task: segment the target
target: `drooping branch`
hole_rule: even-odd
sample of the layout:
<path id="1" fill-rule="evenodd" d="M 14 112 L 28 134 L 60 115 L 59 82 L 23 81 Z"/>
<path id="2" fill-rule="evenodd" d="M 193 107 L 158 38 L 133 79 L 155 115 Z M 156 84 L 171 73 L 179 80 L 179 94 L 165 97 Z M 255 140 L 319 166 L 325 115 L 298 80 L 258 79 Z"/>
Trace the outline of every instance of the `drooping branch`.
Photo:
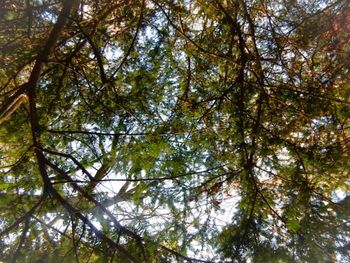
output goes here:
<path id="1" fill-rule="evenodd" d="M 54 164 L 50 162 L 47 160 L 45 160 L 46 164 L 55 171 L 59 174 L 65 179 L 67 180 L 71 180 L 71 185 L 72 185 L 74 189 L 78 191 L 81 195 L 89 201 L 93 203 L 102 211 L 107 215 L 108 215 L 117 228 L 122 232 L 138 241 L 139 242 L 141 242 L 141 237 L 135 233 L 120 224 L 120 223 L 111 212 L 98 201 L 89 194 L 88 192 L 84 191 L 84 189 L 72 181 L 70 176 L 64 171 Z"/>
<path id="2" fill-rule="evenodd" d="M 45 196 L 42 196 L 38 202 L 27 212 L 10 225 L 0 232 L 0 237 L 7 234 L 17 227 L 24 221 L 28 218 L 30 218 L 34 213 L 42 204 L 45 199 Z"/>

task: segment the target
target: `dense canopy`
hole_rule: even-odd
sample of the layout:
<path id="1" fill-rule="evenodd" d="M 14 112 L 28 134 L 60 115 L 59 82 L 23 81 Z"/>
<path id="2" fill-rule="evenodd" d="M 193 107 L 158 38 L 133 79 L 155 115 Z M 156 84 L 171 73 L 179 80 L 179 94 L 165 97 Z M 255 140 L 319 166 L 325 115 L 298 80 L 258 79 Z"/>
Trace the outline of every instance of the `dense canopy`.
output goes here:
<path id="1" fill-rule="evenodd" d="M 280 262 L 350 262 L 350 141 L 350 2 L 345 0 L 5 0 L 0 3 L 0 262 Z"/>

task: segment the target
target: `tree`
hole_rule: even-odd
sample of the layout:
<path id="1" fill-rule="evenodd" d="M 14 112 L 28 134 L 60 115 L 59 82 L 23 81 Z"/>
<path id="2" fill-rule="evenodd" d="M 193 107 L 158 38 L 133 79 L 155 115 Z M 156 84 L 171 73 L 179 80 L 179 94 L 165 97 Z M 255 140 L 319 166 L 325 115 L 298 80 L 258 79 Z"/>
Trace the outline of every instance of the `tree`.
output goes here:
<path id="1" fill-rule="evenodd" d="M 17 1 L 1 1 L 0 18 L 1 74 L 0 119 L 0 189 L 1 225 L 0 260 L 6 262 L 335 262 L 349 262 L 350 237 L 349 130 L 350 105 L 349 58 L 349 2 L 345 0 L 319 0 L 307 1 L 275 0 L 151 1 L 105 0 Z"/>

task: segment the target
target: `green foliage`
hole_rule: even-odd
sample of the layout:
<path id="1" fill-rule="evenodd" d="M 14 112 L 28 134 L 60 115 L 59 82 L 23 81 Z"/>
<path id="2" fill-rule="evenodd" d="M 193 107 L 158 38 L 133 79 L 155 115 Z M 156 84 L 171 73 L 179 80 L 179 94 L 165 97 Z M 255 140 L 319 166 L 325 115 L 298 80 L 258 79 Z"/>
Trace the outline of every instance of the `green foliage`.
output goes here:
<path id="1" fill-rule="evenodd" d="M 277 0 L 197 1 L 150 1 L 33 0 L 29 1 L 1 1 L 0 9 L 0 116 L 10 112 L 9 117 L 0 121 L 0 262 L 311 262 L 349 262 L 350 212 L 349 148 L 350 106 L 349 57 L 349 3 L 345 0 L 281 1 Z M 17 105 L 16 98 L 25 93 L 29 100 Z"/>

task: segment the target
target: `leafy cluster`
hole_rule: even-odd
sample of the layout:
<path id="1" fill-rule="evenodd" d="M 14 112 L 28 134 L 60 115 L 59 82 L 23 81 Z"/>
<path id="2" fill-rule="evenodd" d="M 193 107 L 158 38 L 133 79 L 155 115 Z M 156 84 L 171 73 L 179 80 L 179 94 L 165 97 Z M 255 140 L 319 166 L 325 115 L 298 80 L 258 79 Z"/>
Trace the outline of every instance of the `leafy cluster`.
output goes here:
<path id="1" fill-rule="evenodd" d="M 0 262 L 350 262 L 350 183 L 349 176 L 350 144 L 350 43 L 350 6 L 348 0 L 314 0 L 306 1 L 284 0 L 136 0 L 4 0 L 0 5 Z"/>

